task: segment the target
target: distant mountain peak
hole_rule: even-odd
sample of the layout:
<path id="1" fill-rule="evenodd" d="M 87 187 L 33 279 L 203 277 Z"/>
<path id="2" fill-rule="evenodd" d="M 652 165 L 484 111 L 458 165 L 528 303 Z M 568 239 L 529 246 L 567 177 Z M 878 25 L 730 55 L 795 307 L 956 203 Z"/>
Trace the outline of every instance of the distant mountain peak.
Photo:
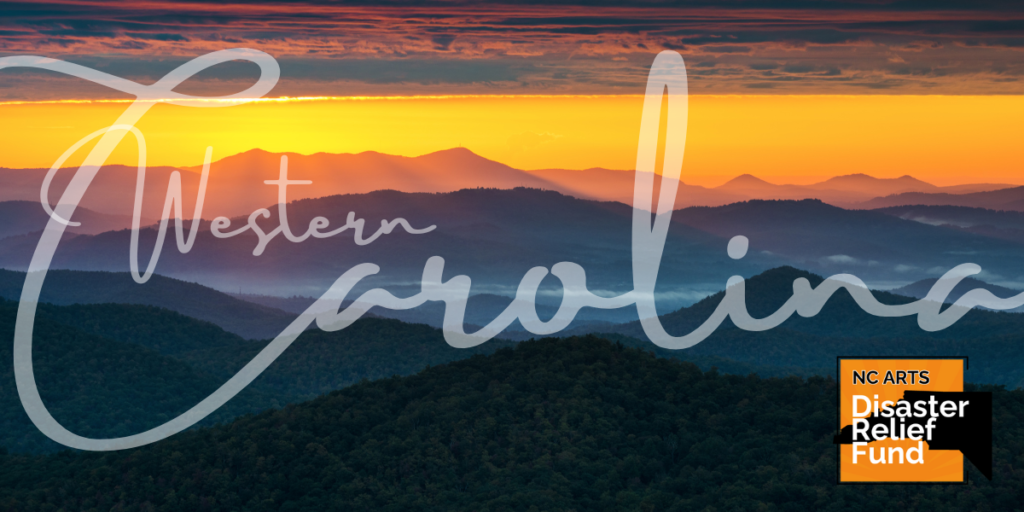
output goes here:
<path id="1" fill-rule="evenodd" d="M 772 186 L 774 185 L 751 174 L 743 174 L 728 181 L 720 187 L 743 186 Z"/>
<path id="2" fill-rule="evenodd" d="M 300 157 L 310 156 L 331 157 L 356 156 L 373 156 L 393 159 L 416 158 L 474 158 L 482 160 L 489 160 L 464 147 L 455 147 L 431 152 L 413 157 L 407 157 L 371 150 L 364 151 L 357 153 L 349 153 L 319 152 L 309 155 L 292 152 L 274 152 L 259 148 L 254 148 L 246 151 L 223 157 L 218 161 L 227 161 L 242 157 L 272 158 L 277 159 L 284 155 Z"/>
<path id="3" fill-rule="evenodd" d="M 910 175 L 904 175 L 895 179 L 895 181 L 906 182 L 911 182 L 917 184 L 923 184 L 929 186 L 933 186 L 929 183 L 914 177 Z"/>
<path id="4" fill-rule="evenodd" d="M 505 166 L 505 165 L 477 154 L 468 148 L 461 147 L 457 147 L 431 152 L 413 158 L 420 160 L 428 160 L 445 159 L 455 161 L 476 161 L 493 163 Z"/>
<path id="5" fill-rule="evenodd" d="M 465 147 L 460 146 L 456 147 L 435 151 L 421 156 L 440 154 L 460 155 L 475 156 L 480 156 L 471 150 Z"/>
<path id="6" fill-rule="evenodd" d="M 854 173 L 851 174 L 836 176 L 822 182 L 821 184 L 841 182 L 868 182 L 872 183 L 887 182 L 910 182 L 930 186 L 932 185 L 914 177 L 909 175 L 904 175 L 897 178 L 879 178 L 863 173 Z"/>
<path id="7" fill-rule="evenodd" d="M 784 281 L 790 283 L 800 278 L 807 279 L 815 287 L 825 279 L 823 277 L 814 273 L 788 265 L 771 268 L 749 278 L 747 282 L 757 283 L 762 282 Z"/>
<path id="8" fill-rule="evenodd" d="M 850 182 L 869 182 L 874 183 L 882 180 L 881 179 L 864 173 L 855 173 L 853 174 L 843 175 L 832 177 L 821 183 Z"/>

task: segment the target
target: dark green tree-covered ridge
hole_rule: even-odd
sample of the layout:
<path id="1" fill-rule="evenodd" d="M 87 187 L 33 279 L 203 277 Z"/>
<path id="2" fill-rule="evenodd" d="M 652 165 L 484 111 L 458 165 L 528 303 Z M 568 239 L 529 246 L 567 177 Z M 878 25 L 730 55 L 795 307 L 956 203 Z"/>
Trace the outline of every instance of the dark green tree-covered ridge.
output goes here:
<path id="1" fill-rule="evenodd" d="M 53 416 L 72 432 L 89 437 L 118 437 L 144 431 L 170 419 L 191 407 L 220 385 L 222 381 L 207 373 L 197 371 L 187 363 L 135 344 L 115 340 L 46 319 L 45 314 L 61 308 L 44 306 L 34 329 L 33 350 L 34 373 L 41 397 Z M 16 303 L 0 302 L 0 417 L 0 448 L 16 452 L 33 451 L 52 451 L 64 448 L 40 433 L 27 417 L 19 400 L 13 373 L 13 337 Z M 254 388 L 244 392 L 212 416 L 206 424 L 227 420 L 281 403 Z"/>
<path id="2" fill-rule="evenodd" d="M 278 390 L 310 398 L 366 378 L 371 379 L 415 373 L 429 364 L 437 364 L 510 346 L 510 342 L 498 338 L 471 350 L 451 348 L 444 339 L 441 330 L 424 325 L 379 318 L 366 318 L 341 331 L 329 333 L 313 329 L 308 331 L 272 366 L 264 380 L 274 381 Z M 43 305 L 42 310 L 46 319 L 116 340 L 138 344 L 183 361 L 196 368 L 226 379 L 247 363 L 267 342 L 252 342 L 223 331 L 216 326 L 159 308 L 117 304 L 59 306 Z M 618 336 L 618 340 L 627 345 L 654 350 L 659 356 L 679 358 L 692 361 L 705 369 L 715 366 L 725 373 L 747 374 L 756 373 L 763 376 L 810 375 L 828 373 L 830 363 L 815 367 L 778 361 L 768 367 L 753 360 L 741 362 L 718 356 L 713 349 L 701 353 L 660 349 L 647 340 Z M 433 353 L 446 354 L 438 360 Z"/>
<path id="3" fill-rule="evenodd" d="M 37 362 L 44 367 L 51 361 L 66 361 L 50 381 L 41 373 L 41 390 L 52 401 L 55 415 L 75 431 L 89 436 L 126 435 L 151 427 L 186 410 L 245 365 L 268 342 L 245 340 L 214 325 L 156 307 L 120 304 L 54 305 L 41 305 L 39 322 L 66 334 L 39 330 L 36 342 Z M 767 376 L 833 374 L 836 355 L 895 356 L 922 355 L 971 357 L 972 381 L 1017 387 L 1024 383 L 1024 360 L 1019 349 L 1022 341 L 1017 333 L 990 337 L 985 333 L 1012 332 L 1021 323 L 1022 315 L 974 311 L 961 321 L 969 328 L 954 327 L 958 336 L 922 333 L 910 319 L 879 319 L 865 315 L 841 292 L 813 319 L 795 319 L 779 329 L 754 334 L 726 326 L 692 349 L 677 351 L 660 349 L 644 339 L 614 334 L 622 343 L 655 351 L 660 356 L 691 360 L 704 369 L 716 366 L 723 372 Z M 307 332 L 248 389 L 215 416 L 221 422 L 243 413 L 302 401 L 360 381 L 414 373 L 426 367 L 509 346 L 509 342 L 495 340 L 469 351 L 450 348 L 437 329 L 387 320 L 367 318 L 338 333 Z M 6 375 L 0 385 L 3 420 L 8 427 L 0 430 L 0 445 L 15 452 L 59 448 L 36 432 L 18 403 L 9 364 L 10 333 L 0 351 L 0 371 Z M 820 277 L 783 267 L 748 279 L 750 310 L 756 315 L 765 315 L 784 301 L 795 277 L 806 276 L 816 285 Z M 714 304 L 719 295 L 663 318 L 670 331 L 679 328 L 679 322 L 700 319 L 695 313 Z M 5 332 L 12 332 L 15 303 L 0 303 L 0 315 L 7 315 Z M 918 337 L 878 337 L 888 324 L 892 334 L 913 333 Z M 879 293 L 882 301 L 910 300 Z M 79 335 L 90 335 L 91 345 L 75 341 Z M 815 332 L 838 332 L 842 336 L 824 336 Z M 124 399 L 118 390 L 131 390 Z"/>
<path id="4" fill-rule="evenodd" d="M 1020 349 L 1024 344 L 1024 314 L 973 309 L 948 329 L 928 333 L 919 327 L 916 317 L 881 318 L 865 313 L 845 290 L 838 290 L 815 317 L 805 318 L 795 315 L 777 328 L 762 332 L 750 332 L 737 329 L 728 320 L 708 339 L 685 351 L 664 350 L 654 346 L 647 338 L 637 321 L 611 328 L 587 329 L 569 331 L 564 335 L 598 333 L 607 336 L 609 331 L 625 344 L 653 350 L 660 356 L 680 358 L 696 362 L 703 368 L 709 368 L 708 358 L 719 358 L 719 368 L 742 374 L 754 371 L 763 376 L 785 375 L 833 374 L 836 356 L 914 356 L 966 356 L 971 357 L 974 382 L 1006 385 L 1013 388 L 1024 385 L 1024 358 Z M 784 304 L 793 294 L 793 281 L 803 278 L 816 287 L 824 280 L 821 276 L 791 267 L 779 267 L 751 277 L 745 282 L 747 308 L 754 317 L 768 316 Z M 711 316 L 724 296 L 724 292 L 718 292 L 693 305 L 662 316 L 661 320 L 669 334 L 682 335 L 693 330 Z M 916 299 L 881 291 L 872 291 L 876 299 L 885 304 L 907 303 Z M 973 285 L 968 280 L 954 288 L 953 296 L 958 296 Z"/>
<path id="5" fill-rule="evenodd" d="M 269 342 L 244 340 L 209 323 L 198 321 L 168 310 L 146 306 L 118 304 L 60 306 L 41 304 L 35 325 L 33 357 L 38 389 L 51 413 L 71 431 L 89 437 L 117 437 L 141 432 L 179 415 L 201 401 L 252 359 Z M 439 364 L 495 350 L 511 343 L 498 340 L 476 349 L 462 350 L 449 347 L 435 328 L 367 317 L 344 330 L 332 333 L 313 330 L 302 335 L 268 370 L 203 424 L 229 420 L 238 415 L 305 400 L 365 380 L 412 374 L 432 364 Z M 0 300 L 0 447 L 13 452 L 51 451 L 63 448 L 43 436 L 30 421 L 20 404 L 14 379 L 12 363 L 13 335 L 17 303 Z"/>
<path id="6" fill-rule="evenodd" d="M 830 442 L 836 426 L 836 383 L 829 377 L 766 379 L 701 372 L 696 366 L 591 337 L 530 341 L 495 353 L 431 368 L 416 375 L 358 384 L 306 403 L 242 418 L 230 424 L 185 433 L 141 449 L 115 453 L 6 456 L 0 461 L 0 508 L 7 510 L 208 510 L 213 511 L 328 510 L 486 510 L 490 511 L 571 510 L 886 510 L 933 511 L 1018 509 L 1024 485 L 1024 392 L 994 388 L 994 478 L 990 483 L 971 467 L 969 486 L 836 486 L 836 447 Z"/>
<path id="7" fill-rule="evenodd" d="M 685 358 L 718 357 L 737 363 L 801 369 L 792 373 L 834 374 L 836 356 L 969 356 L 973 382 L 998 384 L 1016 388 L 1024 384 L 1024 314 L 977 310 L 972 310 L 951 327 L 937 332 L 925 332 L 918 326 L 916 317 L 881 318 L 865 313 L 845 290 L 838 290 L 815 317 L 805 318 L 795 315 L 778 327 L 764 332 L 744 332 L 726 320 L 718 330 L 701 343 L 683 351 L 674 351 L 652 348 L 658 355 L 667 356 L 682 352 Z M 768 316 L 780 307 L 792 296 L 794 279 L 805 278 L 815 287 L 824 280 L 821 276 L 790 267 L 779 267 L 745 280 L 747 309 L 756 318 Z M 660 316 L 666 331 L 673 335 L 684 335 L 694 330 L 714 313 L 725 293 L 720 291 L 689 307 Z M 599 335 L 642 347 L 646 337 L 639 322 L 618 325 Z M 906 303 L 916 299 L 879 291 L 872 291 L 877 300 L 886 304 Z M 579 330 L 569 334 L 582 334 Z"/>
<path id="8" fill-rule="evenodd" d="M 187 410 L 222 384 L 248 362 L 268 341 L 248 341 L 210 324 L 164 309 L 148 306 L 118 304 L 60 305 L 40 304 L 33 343 L 36 376 L 44 401 L 58 420 L 73 432 L 94 438 L 129 435 L 153 427 Z M 441 331 L 427 326 L 366 317 L 344 330 L 330 333 L 314 330 L 304 333 L 266 372 L 204 424 L 229 420 L 241 414 L 303 401 L 361 381 L 415 373 L 430 365 L 437 365 L 513 345 L 510 341 L 494 340 L 474 349 L 454 349 L 445 342 Z M 0 447 L 15 452 L 53 451 L 62 448 L 39 433 L 22 410 L 15 386 L 12 365 L 12 340 L 17 303 L 0 301 Z M 797 367 L 767 367 L 753 363 L 739 363 L 715 356 L 695 356 L 695 360 L 705 369 L 715 365 L 728 372 L 768 375 L 811 374 L 815 372 Z M 640 346 L 652 346 L 647 341 L 625 340 Z M 674 352 L 673 357 L 690 357 L 684 352 Z"/>
<path id="9" fill-rule="evenodd" d="M 835 375 L 837 356 L 896 357 L 930 356 L 935 357 L 968 357 L 971 370 L 971 381 L 980 384 L 995 384 L 1015 388 L 1024 386 L 1024 336 L 1018 334 L 977 338 L 879 337 L 864 338 L 815 335 L 783 327 L 762 332 L 749 332 L 736 329 L 723 329 L 691 348 L 677 351 L 662 349 L 642 340 L 618 334 L 598 334 L 603 337 L 620 341 L 631 346 L 644 347 L 660 356 L 700 361 L 710 357 L 719 358 L 733 366 L 754 365 L 764 368 L 787 369 L 789 375 Z M 756 372 L 763 376 L 779 375 L 779 372 L 766 373 Z M 746 374 L 742 370 L 728 372 Z"/>
<path id="10" fill-rule="evenodd" d="M 410 324 L 391 319 L 363 318 L 342 331 L 326 332 L 314 328 L 305 332 L 254 382 L 253 386 L 271 392 L 284 403 L 306 400 L 365 379 L 371 380 L 415 373 L 432 364 L 439 364 L 508 346 L 512 343 L 498 339 L 473 349 L 456 349 L 446 343 L 440 330 L 421 324 Z M 162 308 L 121 304 L 92 304 L 65 306 L 40 305 L 40 320 L 71 326 L 88 333 L 141 346 L 180 361 L 201 372 L 225 380 L 234 375 L 271 341 L 267 340 L 249 341 L 224 331 L 218 327 Z"/>

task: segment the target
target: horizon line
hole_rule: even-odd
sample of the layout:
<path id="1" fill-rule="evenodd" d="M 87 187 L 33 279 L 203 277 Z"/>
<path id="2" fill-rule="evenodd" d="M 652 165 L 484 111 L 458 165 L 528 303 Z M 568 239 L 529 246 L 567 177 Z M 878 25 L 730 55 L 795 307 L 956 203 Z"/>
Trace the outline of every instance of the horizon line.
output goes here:
<path id="1" fill-rule="evenodd" d="M 819 185 L 836 178 L 862 176 L 877 180 L 896 180 L 909 178 L 940 189 L 974 185 L 1006 185 L 1010 188 L 1024 186 L 1024 183 L 988 181 L 969 181 L 952 185 L 939 185 L 908 173 L 892 178 L 880 177 L 864 172 L 831 175 L 825 174 L 815 176 L 816 181 L 803 184 L 788 182 L 769 181 L 771 176 L 767 179 L 751 172 L 744 172 L 733 175 L 700 175 L 706 178 L 711 176 L 724 179 L 720 185 L 700 185 L 679 179 L 680 184 L 714 190 L 742 177 L 751 177 L 772 186 L 790 186 L 805 187 Z M 456 146 L 411 156 L 383 152 L 375 150 L 335 153 L 320 151 L 308 154 L 295 151 L 276 152 L 256 147 L 220 158 L 211 162 L 212 165 L 237 156 L 256 151 L 278 156 L 295 155 L 306 157 L 321 155 L 343 156 L 348 155 L 355 156 L 367 153 L 375 153 L 383 156 L 412 159 L 455 150 L 464 150 L 481 159 L 509 167 L 514 170 L 532 174 L 544 171 L 558 171 L 581 172 L 598 170 L 614 172 L 636 172 L 636 169 L 616 169 L 601 167 L 591 167 L 579 169 L 554 167 L 547 167 L 532 169 L 522 169 L 482 155 L 465 146 Z M 168 167 L 185 172 L 194 173 L 190 168 L 200 167 L 204 164 L 182 165 L 155 165 L 147 164 L 146 168 Z M 114 163 L 107 162 L 102 166 L 113 166 L 136 167 L 136 164 Z M 0 165 L 0 169 L 9 170 L 35 170 L 44 168 L 17 168 Z M 73 169 L 80 166 L 71 165 L 59 169 Z M 923 193 L 944 193 L 939 191 Z"/>

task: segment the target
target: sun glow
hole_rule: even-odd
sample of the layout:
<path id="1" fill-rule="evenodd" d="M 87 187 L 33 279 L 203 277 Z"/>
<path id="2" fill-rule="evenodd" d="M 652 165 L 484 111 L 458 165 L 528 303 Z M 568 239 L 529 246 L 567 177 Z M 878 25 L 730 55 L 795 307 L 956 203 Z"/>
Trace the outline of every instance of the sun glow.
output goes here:
<path id="1" fill-rule="evenodd" d="M 206 146 L 214 147 L 214 160 L 256 148 L 274 152 L 335 153 L 374 151 L 411 157 L 461 145 L 483 156 L 522 169 L 565 168 L 633 169 L 643 96 L 475 95 L 439 95 L 431 96 L 271 97 L 229 108 L 201 109 L 159 104 L 137 125 L 147 137 L 150 165 L 186 166 L 200 163 Z M 1017 139 L 1024 119 L 1024 96 L 961 96 L 695 95 L 690 97 L 690 115 L 683 181 L 712 187 L 745 172 L 778 183 L 810 183 L 841 174 L 865 173 L 880 177 L 896 177 L 907 174 L 941 185 L 977 182 L 1019 183 L 1024 150 Z M 86 134 L 113 123 L 131 100 L 63 100 L 48 102 L 0 102 L 0 136 L 4 142 L 3 168 L 49 167 L 64 150 Z M 136 150 L 131 144 L 121 144 L 110 162 L 134 164 Z"/>

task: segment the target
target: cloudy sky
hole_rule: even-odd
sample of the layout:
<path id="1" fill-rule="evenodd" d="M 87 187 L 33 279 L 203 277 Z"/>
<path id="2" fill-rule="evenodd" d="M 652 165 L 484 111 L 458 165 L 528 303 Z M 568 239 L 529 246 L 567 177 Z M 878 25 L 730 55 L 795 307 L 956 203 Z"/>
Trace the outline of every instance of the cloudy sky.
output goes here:
<path id="1" fill-rule="evenodd" d="M 643 85 L 654 52 L 672 48 L 683 54 L 688 64 L 692 92 L 699 94 L 1020 94 L 1024 63 L 1024 3 L 915 1 L 897 2 L 771 2 L 742 0 L 722 2 L 528 2 L 481 4 L 458 2 L 134 2 L 83 1 L 0 4 L 0 55 L 46 55 L 81 63 L 141 82 L 151 82 L 190 58 L 222 48 L 249 47 L 266 51 L 280 60 L 283 81 L 271 95 L 490 94 L 589 94 L 634 93 Z M 118 93 L 58 76 L 27 71 L 7 72 L 0 81 L 0 100 L 74 99 L 117 97 Z M 232 91 L 256 77 L 256 66 L 238 63 L 209 71 L 185 86 L 191 92 Z"/>
<path id="2" fill-rule="evenodd" d="M 657 52 L 671 48 L 686 59 L 691 94 L 684 182 L 714 186 L 746 172 L 777 183 L 813 183 L 840 174 L 865 173 L 880 177 L 911 175 L 938 184 L 1023 183 L 1024 150 L 1016 139 L 1024 126 L 1024 2 L 841 1 L 543 2 L 470 3 L 458 2 L 113 2 L 76 0 L 0 4 L 0 55 L 39 55 L 68 60 L 148 85 L 191 58 L 227 48 L 253 48 L 272 54 L 280 64 L 282 75 L 268 102 L 220 110 L 158 106 L 139 125 L 147 137 L 150 165 L 197 165 L 209 145 L 219 158 L 252 149 L 309 154 L 371 151 L 410 156 L 461 146 L 517 168 L 631 169 L 635 164 L 641 105 L 649 66 Z M 0 167 L 47 167 L 80 138 L 115 121 L 130 97 L 84 80 L 28 69 L 0 70 L 0 139 L 6 144 Z M 238 62 L 217 65 L 180 85 L 177 91 L 197 95 L 228 95 L 249 88 L 259 74 L 255 64 Z M 109 162 L 134 164 L 137 149 L 124 143 Z"/>

